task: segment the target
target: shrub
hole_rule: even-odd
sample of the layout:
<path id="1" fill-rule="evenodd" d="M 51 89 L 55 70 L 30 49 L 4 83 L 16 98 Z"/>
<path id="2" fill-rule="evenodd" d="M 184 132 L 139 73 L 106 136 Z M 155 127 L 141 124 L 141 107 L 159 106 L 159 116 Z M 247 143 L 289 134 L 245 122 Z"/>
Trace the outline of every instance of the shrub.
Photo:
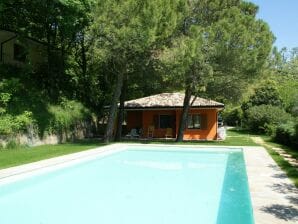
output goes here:
<path id="1" fill-rule="evenodd" d="M 5 147 L 7 149 L 15 149 L 21 146 L 20 145 L 15 139 L 14 139 L 12 139 L 8 141 Z"/>
<path id="2" fill-rule="evenodd" d="M 12 116 L 7 114 L 8 115 L 0 115 L 0 134 L 7 135 L 12 134 L 12 133 L 14 129 L 14 121 Z"/>
<path id="3" fill-rule="evenodd" d="M 242 116 L 243 113 L 242 112 L 241 108 L 237 107 L 232 109 L 223 111 L 223 119 L 226 124 L 232 126 L 236 126 L 241 124 Z"/>
<path id="4" fill-rule="evenodd" d="M 32 113 L 28 111 L 25 111 L 25 112 L 19 115 L 4 114 L 0 115 L 0 134 L 7 135 L 11 135 L 17 133 L 17 132 L 26 130 L 26 127 L 30 124 L 34 123 L 34 121 L 32 118 Z"/>
<path id="5" fill-rule="evenodd" d="M 273 134 L 273 139 L 277 142 L 291 147 L 298 147 L 298 122 L 289 121 L 288 123 L 278 125 L 276 129 L 274 136 Z"/>
<path id="6" fill-rule="evenodd" d="M 278 126 L 280 124 L 285 123 L 291 120 L 293 120 L 292 119 L 291 115 L 286 112 L 278 107 L 270 105 L 261 105 L 259 106 L 254 106 L 250 108 L 246 111 L 246 116 L 245 123 L 248 128 L 252 131 L 257 132 L 274 132 L 274 128 Z"/>
<path id="7" fill-rule="evenodd" d="M 27 110 L 22 110 L 20 111 L 16 110 L 13 112 L 9 110 L 12 108 L 16 109 L 17 105 L 11 105 L 15 93 L 21 90 L 19 80 L 15 78 L 8 79 L 4 79 L 0 80 L 0 134 L 5 135 L 12 135 L 25 130 L 28 125 L 33 123 L 35 121 L 32 117 L 32 113 Z"/>
<path id="8" fill-rule="evenodd" d="M 75 125 L 79 122 L 86 119 L 89 115 L 90 114 L 88 110 L 80 103 L 76 101 L 63 99 L 61 103 L 58 105 L 50 105 L 48 109 L 50 113 L 52 116 L 50 123 L 50 127 L 48 128 L 50 132 L 60 132 L 63 130 L 68 130 L 72 129 L 74 125 Z"/>
<path id="9" fill-rule="evenodd" d="M 253 107 L 258 106 L 265 105 L 269 105 L 277 107 L 281 107 L 283 106 L 283 102 L 278 91 L 277 87 L 277 83 L 271 81 L 267 81 L 267 82 L 262 83 L 262 85 L 254 89 L 254 94 L 249 97 L 248 101 L 246 101 L 241 104 L 241 108 L 243 112 L 243 118 L 247 119 L 248 117 L 248 110 Z"/>

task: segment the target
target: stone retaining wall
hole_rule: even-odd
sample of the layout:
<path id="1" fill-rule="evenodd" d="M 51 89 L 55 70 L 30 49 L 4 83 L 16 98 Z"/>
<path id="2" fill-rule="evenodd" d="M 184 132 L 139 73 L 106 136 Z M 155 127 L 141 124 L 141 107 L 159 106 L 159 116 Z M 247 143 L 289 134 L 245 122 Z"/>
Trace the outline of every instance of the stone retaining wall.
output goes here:
<path id="1" fill-rule="evenodd" d="M 15 141 L 18 144 L 22 145 L 35 146 L 47 144 L 55 144 L 62 143 L 68 141 L 72 141 L 85 138 L 86 137 L 92 137 L 93 135 L 90 129 L 90 126 L 84 123 L 80 123 L 72 130 L 62 130 L 58 133 L 52 134 L 45 134 L 44 136 L 40 137 L 37 130 L 32 127 L 28 127 L 26 133 L 21 133 L 14 135 L 10 136 L 6 135 L 0 135 L 0 149 L 5 148 L 7 144 L 11 141 Z"/>

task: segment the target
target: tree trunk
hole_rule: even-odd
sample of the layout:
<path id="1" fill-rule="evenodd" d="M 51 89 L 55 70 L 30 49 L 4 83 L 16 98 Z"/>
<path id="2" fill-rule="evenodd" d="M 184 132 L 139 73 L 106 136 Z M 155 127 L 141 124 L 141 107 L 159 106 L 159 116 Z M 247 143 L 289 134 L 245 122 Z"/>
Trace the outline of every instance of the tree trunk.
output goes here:
<path id="1" fill-rule="evenodd" d="M 176 142 L 182 142 L 183 140 L 183 136 L 185 128 L 187 122 L 187 118 L 190 104 L 191 94 L 192 93 L 191 88 L 192 87 L 188 86 L 185 91 L 185 95 L 183 105 L 183 110 L 181 115 L 180 120 L 179 126 L 178 133 L 176 140 Z"/>
<path id="2" fill-rule="evenodd" d="M 124 117 L 124 104 L 126 96 L 127 79 L 125 77 L 123 83 L 123 84 L 121 92 L 120 101 L 120 107 L 118 113 L 116 134 L 115 137 L 115 141 L 121 141 L 122 133 L 122 125 Z"/>
<path id="3" fill-rule="evenodd" d="M 113 136 L 113 131 L 115 124 L 115 118 L 117 110 L 118 104 L 118 100 L 121 94 L 121 91 L 123 83 L 123 72 L 119 72 L 117 76 L 117 82 L 114 88 L 114 92 L 112 101 L 110 107 L 109 111 L 109 115 L 107 124 L 104 137 L 104 141 L 105 143 L 109 143 L 112 140 Z"/>

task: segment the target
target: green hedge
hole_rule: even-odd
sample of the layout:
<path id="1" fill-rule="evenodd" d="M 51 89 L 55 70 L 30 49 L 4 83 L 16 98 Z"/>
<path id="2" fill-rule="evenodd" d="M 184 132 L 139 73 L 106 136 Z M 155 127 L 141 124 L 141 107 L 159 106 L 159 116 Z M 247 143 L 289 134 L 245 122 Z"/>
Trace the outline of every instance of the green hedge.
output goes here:
<path id="1" fill-rule="evenodd" d="M 286 112 L 282 109 L 278 107 L 270 105 L 262 105 L 258 106 L 254 106 L 248 109 L 245 113 L 245 124 L 249 130 L 253 131 L 254 132 L 265 132 L 270 133 L 274 132 L 275 127 L 276 127 L 281 124 L 285 123 L 292 120 L 293 119 L 291 115 Z"/>
<path id="2" fill-rule="evenodd" d="M 55 133 L 60 132 L 63 130 L 69 130 L 73 129 L 75 125 L 79 122 L 84 120 L 91 115 L 90 114 L 90 113 L 88 109 L 87 109 L 79 102 L 72 100 L 63 99 L 60 104 L 56 105 L 50 105 L 48 106 L 48 110 L 51 115 L 51 117 L 49 117 L 49 125 L 47 129 L 48 131 L 53 132 Z"/>
<path id="3" fill-rule="evenodd" d="M 286 122 L 288 123 L 281 124 L 277 126 L 275 132 L 273 136 L 273 138 L 276 142 L 292 147 L 297 148 L 298 146 L 298 122 L 290 121 Z"/>

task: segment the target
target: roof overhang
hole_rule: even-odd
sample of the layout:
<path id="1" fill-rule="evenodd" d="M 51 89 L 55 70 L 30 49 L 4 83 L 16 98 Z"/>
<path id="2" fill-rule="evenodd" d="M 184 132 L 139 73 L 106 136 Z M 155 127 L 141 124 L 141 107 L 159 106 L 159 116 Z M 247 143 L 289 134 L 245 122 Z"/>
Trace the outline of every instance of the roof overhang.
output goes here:
<path id="1" fill-rule="evenodd" d="M 124 102 L 124 110 L 129 111 L 133 111 L 140 110 L 138 111 L 153 110 L 182 110 L 183 108 L 185 98 L 185 94 L 178 92 L 172 93 L 162 93 L 158 94 L 131 100 Z M 201 98 L 196 96 L 191 96 L 190 103 L 191 101 L 190 108 L 195 109 L 214 109 L 219 111 L 223 109 L 225 104 L 208 99 Z M 118 108 L 119 106 L 121 104 L 118 104 Z M 109 107 L 104 107 L 107 108 Z"/>
<path id="2" fill-rule="evenodd" d="M 154 110 L 182 110 L 183 108 L 184 107 L 180 107 L 176 106 L 178 107 L 125 107 L 124 110 L 129 111 L 135 111 Z M 193 107 L 193 106 L 188 109 L 215 109 L 219 110 L 219 111 L 224 109 L 224 106 L 220 107 L 221 106 L 199 106 Z"/>

